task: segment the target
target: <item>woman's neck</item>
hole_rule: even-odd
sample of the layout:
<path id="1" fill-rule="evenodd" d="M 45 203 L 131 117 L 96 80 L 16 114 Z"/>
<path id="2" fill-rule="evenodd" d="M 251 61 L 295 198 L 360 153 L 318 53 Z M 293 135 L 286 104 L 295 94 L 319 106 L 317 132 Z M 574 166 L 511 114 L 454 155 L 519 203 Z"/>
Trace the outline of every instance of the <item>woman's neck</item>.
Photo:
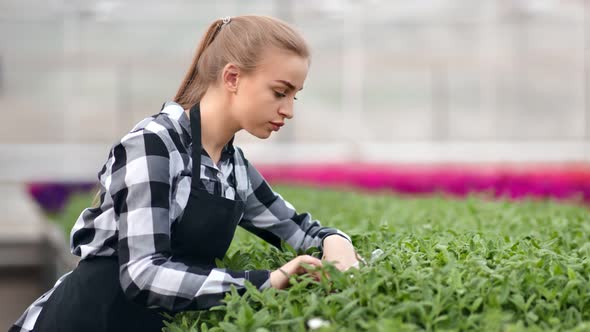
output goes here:
<path id="1" fill-rule="evenodd" d="M 201 134 L 202 146 L 217 165 L 224 147 L 231 139 L 239 129 L 233 126 L 234 121 L 231 117 L 228 111 L 228 106 L 224 101 L 225 98 L 214 89 L 208 89 L 201 99 L 199 103 L 201 118 Z M 190 110 L 185 110 L 190 118 Z"/>

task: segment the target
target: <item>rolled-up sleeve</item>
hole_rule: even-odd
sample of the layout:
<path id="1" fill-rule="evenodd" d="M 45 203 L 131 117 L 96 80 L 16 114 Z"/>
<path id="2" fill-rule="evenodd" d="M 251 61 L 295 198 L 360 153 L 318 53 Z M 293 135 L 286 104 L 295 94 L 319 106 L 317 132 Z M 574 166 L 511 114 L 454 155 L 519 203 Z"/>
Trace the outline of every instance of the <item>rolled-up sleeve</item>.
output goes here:
<path id="1" fill-rule="evenodd" d="M 315 247 L 323 252 L 323 240 L 330 235 L 340 235 L 352 243 L 350 237 L 339 229 L 322 226 L 318 220 L 313 219 L 309 212 L 298 213 L 294 207 L 278 193 L 274 191 L 256 168 L 244 158 L 250 183 L 247 194 L 246 209 L 239 226 L 257 235 L 274 246 L 279 247 L 282 239 L 299 252 L 304 252 L 310 248 Z"/>
<path id="2" fill-rule="evenodd" d="M 170 151 L 162 134 L 143 129 L 126 135 L 113 149 L 113 162 L 110 167 L 111 174 L 107 180 L 109 190 L 114 206 L 115 216 L 118 226 L 118 253 L 121 286 L 127 297 L 135 302 L 151 308 L 159 307 L 174 312 L 184 310 L 203 309 L 220 304 L 226 293 L 231 290 L 232 285 L 242 292 L 245 288 L 245 282 L 249 281 L 259 289 L 269 287 L 269 270 L 230 271 L 226 269 L 210 268 L 186 264 L 172 259 L 171 246 L 171 219 L 170 212 L 171 192 Z"/>

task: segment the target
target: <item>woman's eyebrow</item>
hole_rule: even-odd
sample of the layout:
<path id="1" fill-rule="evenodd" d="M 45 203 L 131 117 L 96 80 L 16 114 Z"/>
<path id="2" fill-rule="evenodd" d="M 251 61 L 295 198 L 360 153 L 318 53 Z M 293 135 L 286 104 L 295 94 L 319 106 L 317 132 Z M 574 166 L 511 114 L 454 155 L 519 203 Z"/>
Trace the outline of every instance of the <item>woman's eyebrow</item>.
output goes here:
<path id="1" fill-rule="evenodd" d="M 283 80 L 274 80 L 277 82 L 285 84 L 287 87 L 293 90 L 295 90 L 296 89 L 294 85 L 287 81 Z M 300 91 L 303 90 L 303 86 L 302 88 L 298 90 Z"/>

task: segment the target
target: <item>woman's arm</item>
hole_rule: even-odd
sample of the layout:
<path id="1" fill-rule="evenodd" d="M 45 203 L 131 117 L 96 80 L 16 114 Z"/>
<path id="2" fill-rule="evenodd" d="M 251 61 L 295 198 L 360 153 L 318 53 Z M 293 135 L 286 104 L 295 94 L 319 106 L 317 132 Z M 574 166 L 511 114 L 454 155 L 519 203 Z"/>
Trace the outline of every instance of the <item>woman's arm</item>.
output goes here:
<path id="1" fill-rule="evenodd" d="M 346 240 L 352 248 L 352 242 L 347 234 L 335 228 L 321 226 L 320 221 L 312 219 L 311 213 L 297 213 L 294 207 L 279 194 L 273 191 L 268 183 L 259 172 L 243 155 L 241 149 L 237 148 L 240 152 L 248 170 L 248 176 L 250 183 L 247 194 L 246 210 L 239 225 L 275 246 L 280 247 L 280 239 L 285 241 L 299 252 L 303 252 L 312 247 L 316 247 L 324 252 L 325 239 L 333 235 Z"/>
<path id="2" fill-rule="evenodd" d="M 167 137 L 166 129 L 152 122 L 145 129 L 128 134 L 113 149 L 113 160 L 106 183 L 112 199 L 115 217 L 118 223 L 118 255 L 120 267 L 120 283 L 126 296 L 136 302 L 149 307 L 161 307 L 170 311 L 207 308 L 219 304 L 232 285 L 243 291 L 246 279 L 260 289 L 270 287 L 269 270 L 230 271 L 225 269 L 209 269 L 198 266 L 188 266 L 182 263 L 171 261 L 171 238 L 170 193 L 172 174 L 170 166 L 170 150 L 162 139 Z"/>

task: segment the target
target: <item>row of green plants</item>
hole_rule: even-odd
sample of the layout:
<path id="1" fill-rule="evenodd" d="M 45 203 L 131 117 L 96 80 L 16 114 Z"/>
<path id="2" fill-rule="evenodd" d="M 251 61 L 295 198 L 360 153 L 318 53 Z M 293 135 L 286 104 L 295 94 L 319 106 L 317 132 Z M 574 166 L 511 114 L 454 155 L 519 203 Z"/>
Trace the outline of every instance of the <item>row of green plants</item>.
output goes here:
<path id="1" fill-rule="evenodd" d="M 299 212 L 308 211 L 324 225 L 336 227 L 351 235 L 358 252 L 368 263 L 342 273 L 327 263 L 321 270 L 325 276 L 318 281 L 308 276 L 291 277 L 291 288 L 285 290 L 267 289 L 260 292 L 249 284 L 245 294 L 240 297 L 235 289 L 225 297 L 224 304 L 205 311 L 190 311 L 167 317 L 165 332 L 198 331 L 547 331 L 590 331 L 590 214 L 585 207 L 545 200 L 493 200 L 486 196 L 470 195 L 460 200 L 437 194 L 426 197 L 403 198 L 389 193 L 363 194 L 347 191 L 324 190 L 298 187 L 276 186 L 275 190 L 294 205 Z M 299 254 L 285 243 L 280 251 L 249 233 L 239 229 L 226 257 L 217 263 L 219 267 L 235 269 L 276 269 Z M 75 219 L 91 196 L 76 196 L 59 220 L 63 220 L 65 225 Z M 307 254 L 319 255 L 316 249 L 310 249 Z"/>

